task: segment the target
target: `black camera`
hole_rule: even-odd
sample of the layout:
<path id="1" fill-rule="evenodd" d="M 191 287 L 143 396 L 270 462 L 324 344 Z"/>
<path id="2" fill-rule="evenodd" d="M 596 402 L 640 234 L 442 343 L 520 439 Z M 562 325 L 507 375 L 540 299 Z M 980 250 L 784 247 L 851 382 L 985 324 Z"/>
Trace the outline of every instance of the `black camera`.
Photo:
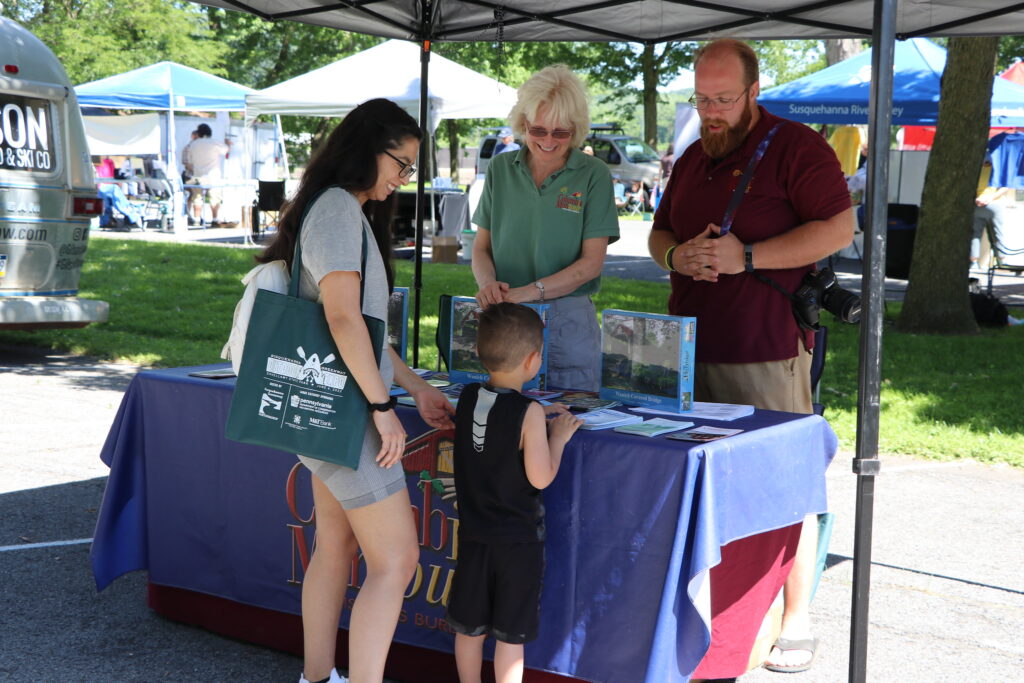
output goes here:
<path id="1" fill-rule="evenodd" d="M 831 268 L 827 267 L 819 271 L 808 273 L 798 289 L 792 296 L 792 305 L 794 314 L 799 325 L 805 329 L 819 329 L 819 316 L 821 307 L 830 312 L 843 322 L 852 323 L 859 322 L 861 310 L 861 301 L 858 295 L 838 286 L 837 279 Z"/>

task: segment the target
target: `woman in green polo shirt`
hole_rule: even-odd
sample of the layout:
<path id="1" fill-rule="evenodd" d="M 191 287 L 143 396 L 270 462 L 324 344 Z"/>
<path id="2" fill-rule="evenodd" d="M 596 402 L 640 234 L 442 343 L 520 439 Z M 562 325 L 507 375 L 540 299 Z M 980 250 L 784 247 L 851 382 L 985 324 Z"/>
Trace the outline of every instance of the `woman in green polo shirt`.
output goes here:
<path id="1" fill-rule="evenodd" d="M 537 72 L 518 90 L 518 101 L 510 113 L 510 124 L 517 137 L 525 141 L 525 147 L 516 152 L 497 156 L 491 161 L 473 222 L 479 227 L 473 249 L 472 267 L 479 289 L 476 297 L 483 307 L 500 301 L 550 303 L 548 318 L 548 385 L 564 388 L 598 390 L 600 383 L 600 332 L 591 296 L 598 291 L 608 243 L 619 238 L 619 230 L 610 174 L 605 162 L 578 150 L 590 127 L 586 90 L 581 80 L 564 65 L 554 65 Z"/>

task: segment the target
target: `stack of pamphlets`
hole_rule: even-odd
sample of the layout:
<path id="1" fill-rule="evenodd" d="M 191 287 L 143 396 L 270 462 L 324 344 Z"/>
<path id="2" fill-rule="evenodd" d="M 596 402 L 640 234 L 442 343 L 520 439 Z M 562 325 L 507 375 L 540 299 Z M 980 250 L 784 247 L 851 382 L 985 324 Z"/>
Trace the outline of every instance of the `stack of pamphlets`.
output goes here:
<path id="1" fill-rule="evenodd" d="M 596 410 L 616 407 L 622 405 L 620 401 L 599 398 L 596 392 L 578 391 L 565 391 L 557 402 L 562 403 L 572 410 L 579 410 L 583 411 Z"/>
<path id="2" fill-rule="evenodd" d="M 667 438 L 686 441 L 701 442 L 706 442 L 728 437 L 742 432 L 742 429 L 733 429 L 721 428 L 710 426 L 701 426 L 681 432 L 670 434 Z"/>
<path id="3" fill-rule="evenodd" d="M 662 418 L 652 418 L 652 419 L 637 423 L 613 428 L 615 432 L 651 437 L 654 437 L 692 427 L 695 423 L 670 420 Z"/>
<path id="4" fill-rule="evenodd" d="M 522 395 L 542 402 L 546 402 L 563 396 L 563 392 L 559 391 L 532 389 L 525 389 L 521 392 Z"/>
<path id="5" fill-rule="evenodd" d="M 643 418 L 638 415 L 634 415 L 610 409 L 599 409 L 597 410 L 591 410 L 578 416 L 583 422 L 580 428 L 587 430 L 598 430 L 612 428 L 642 422 Z"/>

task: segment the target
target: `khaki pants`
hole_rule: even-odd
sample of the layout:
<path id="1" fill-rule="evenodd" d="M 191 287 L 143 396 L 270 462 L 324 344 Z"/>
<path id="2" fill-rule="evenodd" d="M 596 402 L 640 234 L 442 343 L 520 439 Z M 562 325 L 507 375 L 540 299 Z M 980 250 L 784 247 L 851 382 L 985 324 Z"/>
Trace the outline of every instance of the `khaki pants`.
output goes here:
<path id="1" fill-rule="evenodd" d="M 697 363 L 695 370 L 694 398 L 699 401 L 720 403 L 749 404 L 761 409 L 809 414 L 813 413 L 810 380 L 811 352 L 804 350 L 801 343 L 796 357 L 787 360 L 753 363 Z"/>

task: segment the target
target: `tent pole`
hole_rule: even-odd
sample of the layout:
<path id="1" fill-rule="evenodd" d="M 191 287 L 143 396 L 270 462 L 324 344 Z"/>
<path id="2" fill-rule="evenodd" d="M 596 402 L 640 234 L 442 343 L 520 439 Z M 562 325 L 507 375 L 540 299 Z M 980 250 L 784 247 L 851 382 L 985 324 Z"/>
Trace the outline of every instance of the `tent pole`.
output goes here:
<path id="1" fill-rule="evenodd" d="M 275 129 L 275 158 L 280 158 L 280 162 L 276 165 L 279 167 L 275 170 L 281 171 L 280 167 L 283 166 L 283 179 L 286 180 L 289 178 L 289 163 L 283 135 L 283 128 L 280 114 L 275 115 L 276 128 Z"/>
<path id="2" fill-rule="evenodd" d="M 176 234 L 183 229 L 187 232 L 187 224 L 185 219 L 181 216 L 184 205 L 184 189 L 176 180 L 180 181 L 180 176 L 177 170 L 176 141 L 174 113 L 174 97 L 173 88 L 169 88 L 169 101 L 167 130 L 168 150 L 167 173 L 173 192 L 171 205 L 173 213 L 171 220 L 172 232 Z"/>
<path id="3" fill-rule="evenodd" d="M 875 478 L 880 468 L 878 454 L 881 360 L 884 309 L 885 267 L 890 135 L 892 112 L 895 23 L 898 0 L 875 0 L 872 42 L 872 68 L 869 113 L 869 136 L 867 198 L 869 214 L 865 243 L 865 258 L 868 266 L 863 275 L 864 313 L 860 327 L 859 381 L 856 456 L 853 461 L 853 470 L 857 477 L 851 629 L 848 680 L 852 683 L 863 683 L 866 678 L 872 528 Z"/>
<path id="4" fill-rule="evenodd" d="M 412 363 L 413 367 L 419 367 L 419 336 L 422 286 L 422 263 L 425 184 L 425 173 L 428 167 L 428 157 L 429 137 L 431 133 L 428 117 L 428 76 L 431 45 L 429 37 L 432 31 L 432 22 L 433 4 L 432 0 L 422 0 L 422 39 L 419 113 L 422 141 L 419 150 L 418 165 L 420 170 L 417 174 L 416 221 L 414 287 L 413 350 Z"/>

